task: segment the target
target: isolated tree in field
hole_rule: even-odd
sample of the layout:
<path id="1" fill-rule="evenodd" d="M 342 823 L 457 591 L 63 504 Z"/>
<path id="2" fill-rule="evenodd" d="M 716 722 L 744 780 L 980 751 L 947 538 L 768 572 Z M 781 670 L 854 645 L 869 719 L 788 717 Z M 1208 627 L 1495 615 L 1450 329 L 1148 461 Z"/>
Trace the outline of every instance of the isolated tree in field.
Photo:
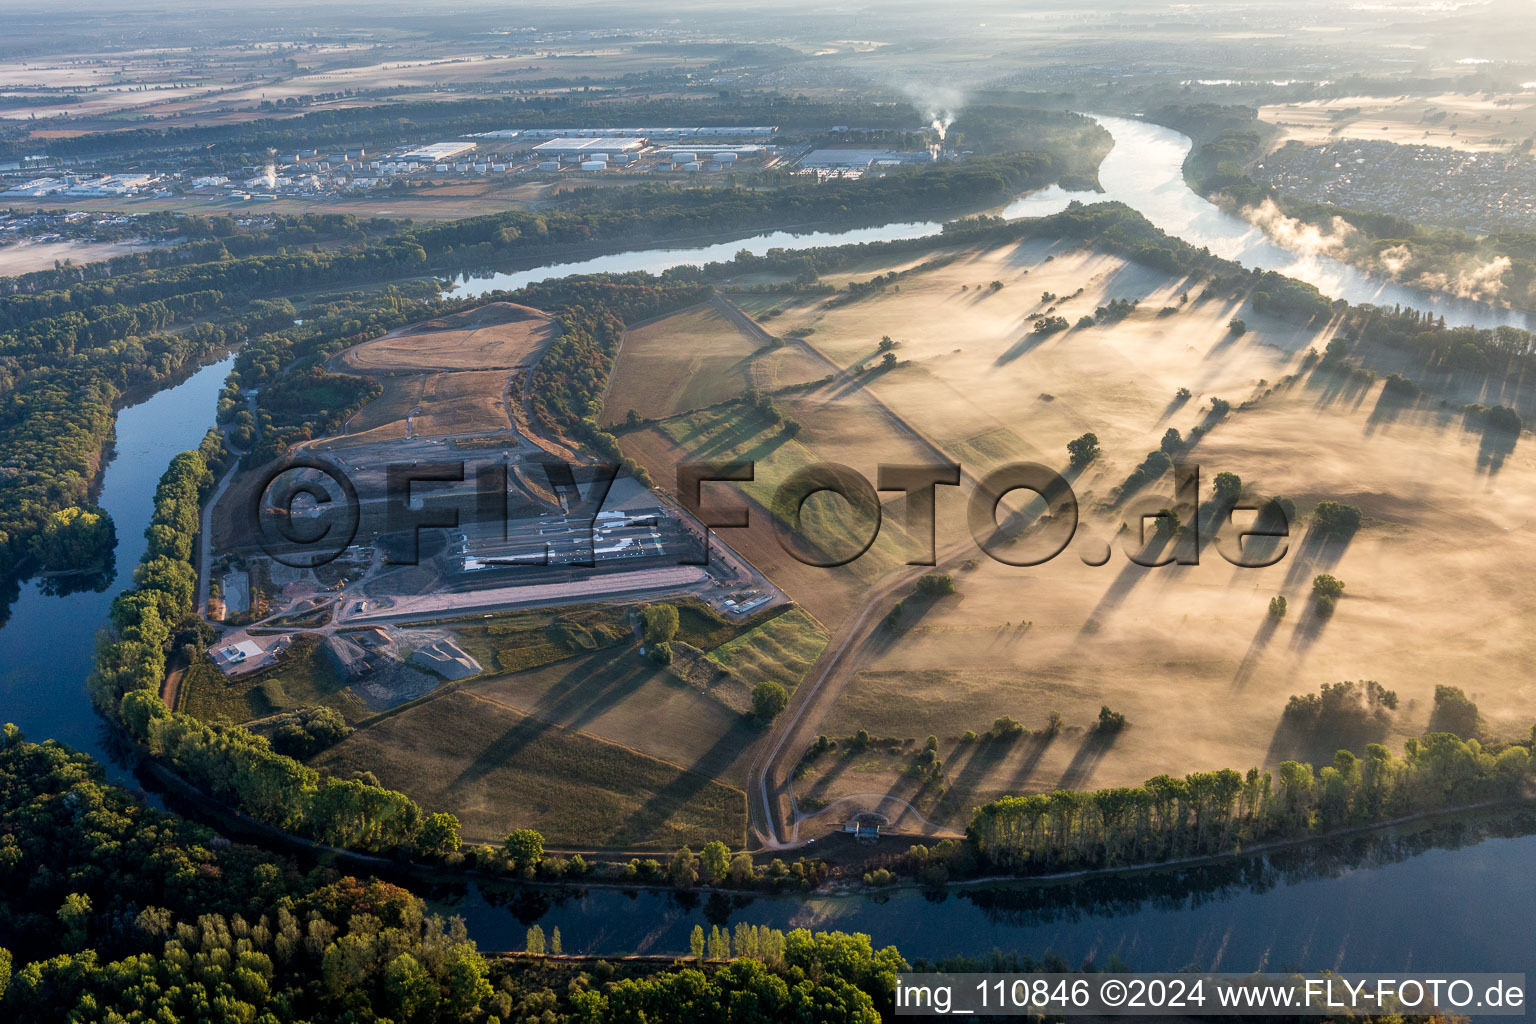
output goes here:
<path id="1" fill-rule="evenodd" d="M 949 595 L 955 593 L 955 588 L 952 576 L 946 573 L 926 573 L 920 577 L 915 586 L 915 593 L 925 597 L 937 597 Z"/>
<path id="2" fill-rule="evenodd" d="M 695 925 L 690 935 L 690 951 L 692 956 L 696 959 L 702 959 L 705 952 L 705 937 L 701 925 Z"/>
<path id="3" fill-rule="evenodd" d="M 1067 443 L 1070 463 L 1073 467 L 1080 468 L 1086 466 L 1101 454 L 1099 440 L 1095 434 L 1090 431 Z"/>
<path id="4" fill-rule="evenodd" d="M 1312 591 L 1315 609 L 1318 615 L 1325 617 L 1331 616 L 1335 608 L 1337 601 L 1344 591 L 1345 585 L 1342 581 L 1329 574 L 1319 574 L 1314 578 Z"/>
<path id="5" fill-rule="evenodd" d="M 1177 535 L 1183 525 L 1179 516 L 1173 509 L 1163 508 L 1157 512 L 1155 518 L 1154 535 L 1157 539 L 1165 541 Z"/>
<path id="6" fill-rule="evenodd" d="M 877 351 L 882 352 L 888 352 L 894 349 L 896 342 L 889 336 L 883 336 L 877 347 Z"/>
<path id="7" fill-rule="evenodd" d="M 1170 427 L 1165 433 L 1160 443 L 1160 449 L 1163 453 L 1171 458 L 1183 447 L 1184 441 L 1179 431 L 1175 428 Z"/>
<path id="8" fill-rule="evenodd" d="M 1229 332 L 1235 336 L 1241 336 L 1245 334 L 1248 328 L 1245 322 L 1241 319 L 1237 318 L 1233 318 L 1228 324 Z"/>
<path id="9" fill-rule="evenodd" d="M 1332 501 L 1321 501 L 1315 508 L 1313 514 L 1314 521 L 1319 529 L 1325 536 L 1346 539 L 1357 531 L 1361 522 L 1361 510 L 1357 507 Z"/>
<path id="10" fill-rule="evenodd" d="M 881 361 L 881 367 L 886 368 L 894 367 L 897 362 L 897 358 L 893 352 L 888 351 L 883 354 Z"/>
<path id="11" fill-rule="evenodd" d="M 563 953 L 561 933 L 558 927 L 554 927 L 549 942 L 549 953 L 553 955 L 560 955 Z"/>
<path id="12" fill-rule="evenodd" d="M 1271 619 L 1278 621 L 1285 617 L 1287 610 L 1287 599 L 1282 595 L 1278 595 L 1270 600 L 1268 613 Z"/>
<path id="13" fill-rule="evenodd" d="M 782 712 L 788 701 L 788 691 L 779 683 L 772 680 L 763 680 L 754 687 L 752 694 L 754 710 L 758 718 L 765 722 L 770 721 Z"/>
<path id="14" fill-rule="evenodd" d="M 518 829 L 509 834 L 504 843 L 504 848 L 516 870 L 521 872 L 535 869 L 543 859 L 544 843 L 542 835 L 534 829 Z"/>
<path id="15" fill-rule="evenodd" d="M 700 859 L 706 878 L 711 881 L 717 881 L 724 877 L 729 867 L 730 861 L 730 850 L 723 842 L 717 840 L 707 843 L 700 852 Z"/>
<path id="16" fill-rule="evenodd" d="M 535 924 L 526 930 L 525 951 L 532 954 L 543 954 L 546 948 L 544 933 L 541 926 Z"/>
<path id="17" fill-rule="evenodd" d="M 668 643 L 675 638 L 679 627 L 679 616 L 675 606 L 668 604 L 653 604 L 641 610 L 639 616 L 642 628 L 643 643 L 648 647 L 657 644 Z"/>
<path id="18" fill-rule="evenodd" d="M 640 426 L 644 422 L 643 418 L 638 411 L 634 409 L 630 409 L 626 416 L 626 422 L 628 426 L 632 428 Z"/>
<path id="19" fill-rule="evenodd" d="M 1242 490 L 1242 481 L 1237 474 L 1229 472 L 1222 472 L 1217 474 L 1213 482 L 1213 495 L 1220 503 L 1229 504 L 1234 502 L 1240 497 Z"/>
<path id="20" fill-rule="evenodd" d="M 1113 711 L 1105 704 L 1099 712 L 1095 732 L 1113 734 L 1123 730 L 1127 726 L 1128 722 L 1124 714 Z"/>

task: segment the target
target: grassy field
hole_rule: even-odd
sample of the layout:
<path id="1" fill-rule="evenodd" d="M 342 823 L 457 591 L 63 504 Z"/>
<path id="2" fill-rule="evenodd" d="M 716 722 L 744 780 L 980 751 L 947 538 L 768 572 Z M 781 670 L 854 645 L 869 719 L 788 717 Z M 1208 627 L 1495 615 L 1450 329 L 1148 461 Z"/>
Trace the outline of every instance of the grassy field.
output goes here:
<path id="1" fill-rule="evenodd" d="M 828 643 L 828 632 L 816 620 L 800 609 L 791 609 L 708 653 L 709 660 L 731 672 L 750 686 L 764 680 L 778 681 L 793 691 Z"/>
<path id="2" fill-rule="evenodd" d="M 335 708 L 350 721 L 360 720 L 371 713 L 361 699 L 354 695 L 321 652 L 316 636 L 306 636 L 298 639 L 284 654 L 279 664 L 243 677 L 228 679 L 209 660 L 201 659 L 188 668 L 179 691 L 179 709 L 204 721 L 240 723 L 301 707 L 321 705 Z"/>
<path id="3" fill-rule="evenodd" d="M 714 777 L 744 782 L 745 764 L 738 764 L 745 749 L 763 733 L 742 712 L 713 693 L 712 679 L 684 680 L 677 672 L 687 670 L 680 651 L 672 667 L 661 668 L 640 655 L 635 647 L 603 649 L 531 670 L 475 682 L 468 688 L 540 720 L 607 740 Z M 724 679 L 720 684 L 739 691 L 741 685 Z"/>
<path id="4" fill-rule="evenodd" d="M 706 304 L 683 311 L 626 332 L 602 415 L 604 423 L 621 422 L 632 409 L 647 418 L 664 418 L 732 398 L 753 385 L 765 391 L 825 375 L 827 369 L 793 346 L 775 348 L 744 332 L 715 305 Z"/>
<path id="5" fill-rule="evenodd" d="M 745 794 L 710 778 L 623 747 L 525 715 L 483 695 L 459 691 L 378 722 L 323 753 L 316 764 L 336 773 L 371 770 L 384 785 L 407 793 L 424 806 L 457 813 L 466 839 L 497 842 L 515 827 L 533 827 L 557 846 L 671 849 L 720 839 L 736 847 L 744 843 Z"/>
<path id="6" fill-rule="evenodd" d="M 552 611 L 536 610 L 498 614 L 490 618 L 465 620 L 451 624 L 460 645 L 486 667 L 501 672 L 523 671 L 586 652 L 633 641 L 634 635 L 627 607 L 589 606 Z"/>

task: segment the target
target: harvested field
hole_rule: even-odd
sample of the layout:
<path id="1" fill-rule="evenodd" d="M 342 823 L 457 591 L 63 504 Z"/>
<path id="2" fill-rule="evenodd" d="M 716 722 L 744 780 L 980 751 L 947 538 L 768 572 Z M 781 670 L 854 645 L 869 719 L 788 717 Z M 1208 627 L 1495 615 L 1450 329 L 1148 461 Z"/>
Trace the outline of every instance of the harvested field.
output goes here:
<path id="1" fill-rule="evenodd" d="M 752 385 L 766 391 L 826 375 L 829 369 L 794 346 L 775 347 L 746 331 L 716 303 L 699 305 L 626 332 L 604 408 L 603 422 L 621 422 L 632 409 L 645 418 L 664 418 L 736 397 Z"/>
<path id="2" fill-rule="evenodd" d="M 692 685 L 640 655 L 634 646 L 595 651 L 532 670 L 474 682 L 468 689 L 545 722 L 586 733 L 703 774 L 744 785 L 746 766 L 741 761 L 744 750 L 763 733 L 740 712 L 711 695 L 706 684 Z"/>
<path id="3" fill-rule="evenodd" d="M 627 748 L 532 718 L 485 697 L 462 691 L 448 694 L 362 729 L 318 757 L 315 764 L 338 774 L 371 770 L 384 786 L 405 792 L 425 807 L 450 811 L 459 816 L 465 839 L 495 843 L 516 827 L 534 827 L 554 846 L 674 849 L 720 839 L 735 847 L 744 843 L 745 796 L 742 791 Z"/>
<path id="4" fill-rule="evenodd" d="M 339 364 L 355 371 L 370 372 L 446 370 L 527 369 L 558 331 L 549 316 L 541 311 L 512 303 L 499 302 L 402 328 L 347 350 L 338 357 Z"/>
<path id="5" fill-rule="evenodd" d="M 508 370 L 484 370 L 389 376 L 383 379 L 384 394 L 358 411 L 346 424 L 346 435 L 327 444 L 356 444 L 411 437 L 449 436 L 511 430 L 511 424 L 506 411 L 505 397 L 510 375 Z"/>

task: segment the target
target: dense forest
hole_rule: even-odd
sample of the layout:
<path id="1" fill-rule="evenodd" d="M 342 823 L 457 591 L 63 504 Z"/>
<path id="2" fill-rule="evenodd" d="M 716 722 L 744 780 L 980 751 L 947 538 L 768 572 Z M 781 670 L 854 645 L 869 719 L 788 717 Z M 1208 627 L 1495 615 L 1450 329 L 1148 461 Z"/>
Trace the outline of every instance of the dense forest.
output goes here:
<path id="1" fill-rule="evenodd" d="M 12 724 L 0 731 L 0 1014 L 21 1024 L 62 1021 L 184 1021 L 277 1024 L 314 1020 L 372 1022 L 647 1020 L 659 1024 L 784 1021 L 872 1024 L 889 1011 L 894 975 L 908 966 L 894 948 L 874 950 L 868 936 L 736 926 L 734 942 L 715 940 L 705 955 L 629 963 L 522 956 L 485 957 L 465 934 L 463 923 L 432 915 L 418 896 L 396 885 L 284 860 L 138 802 L 120 788 L 103 783 L 99 764 L 54 742 L 30 744 Z"/>

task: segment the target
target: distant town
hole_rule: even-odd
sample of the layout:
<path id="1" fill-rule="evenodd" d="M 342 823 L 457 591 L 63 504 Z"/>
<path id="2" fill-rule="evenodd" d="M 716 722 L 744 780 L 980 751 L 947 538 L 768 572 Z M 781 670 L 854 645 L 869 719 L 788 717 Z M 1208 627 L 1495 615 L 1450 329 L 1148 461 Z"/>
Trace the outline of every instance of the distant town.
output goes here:
<path id="1" fill-rule="evenodd" d="M 1480 232 L 1529 230 L 1536 226 L 1536 160 L 1527 156 L 1469 152 L 1446 148 L 1377 141 L 1347 140 L 1309 148 L 1295 141 L 1274 152 L 1254 169 L 1253 177 L 1297 198 L 1392 215 L 1420 223 L 1449 225 Z"/>

